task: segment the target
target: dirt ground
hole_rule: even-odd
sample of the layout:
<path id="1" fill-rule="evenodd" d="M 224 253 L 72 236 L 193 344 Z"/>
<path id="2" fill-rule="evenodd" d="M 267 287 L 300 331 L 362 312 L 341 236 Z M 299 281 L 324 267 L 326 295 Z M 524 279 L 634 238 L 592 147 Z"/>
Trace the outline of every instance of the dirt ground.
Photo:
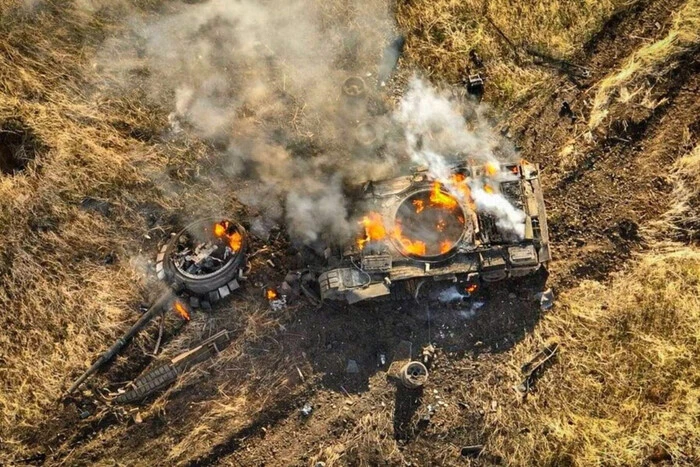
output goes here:
<path id="1" fill-rule="evenodd" d="M 520 383 L 521 358 L 513 353 L 514 347 L 531 335 L 546 314 L 532 297 L 543 288 L 543 276 L 485 288 L 478 298 L 485 305 L 472 314 L 468 306 L 388 305 L 325 306 L 318 308 L 302 299 L 278 313 L 270 310 L 262 292 L 264 285 L 281 283 L 288 269 L 298 266 L 298 256 L 283 233 L 273 232 L 270 241 L 253 240 L 252 272 L 241 292 L 209 313 L 196 312 L 185 335 L 177 335 L 180 324 L 171 316 L 165 339 L 175 350 L 223 328 L 233 330 L 233 342 L 220 358 L 201 365 L 166 392 L 137 407 L 119 407 L 101 399 L 97 382 L 81 395 L 52 404 L 47 419 L 38 426 L 22 426 L 19 437 L 26 448 L 24 458 L 13 457 L 8 465 L 186 465 L 279 466 L 334 465 L 510 465 L 510 460 L 489 449 L 489 438 L 504 432 L 510 410 L 520 410 L 513 387 Z M 672 206 L 671 166 L 698 143 L 700 128 L 700 64 L 697 53 L 678 58 L 682 65 L 652 87 L 650 99 L 666 99 L 654 109 L 639 107 L 632 111 L 613 107 L 604 125 L 591 131 L 588 123 L 596 85 L 639 47 L 665 37 L 683 0 L 639 1 L 613 15 L 570 59 L 591 71 L 587 78 L 551 69 L 533 92 L 501 107 L 497 128 L 519 148 L 522 158 L 541 164 L 554 258 L 546 282 L 556 297 L 590 280 L 605 283 L 651 247 L 645 230 Z M 137 342 L 97 377 L 100 384 L 111 389 L 134 378 L 154 361 L 143 353 L 150 350 L 157 327 L 151 327 L 148 338 Z M 431 342 L 437 348 L 426 387 L 419 391 L 406 391 L 391 377 L 397 362 L 416 356 Z M 164 231 L 141 245 L 143 252 L 157 252 L 157 246 L 178 223 L 177 217 L 154 207 L 153 216 Z M 398 83 L 413 65 L 407 57 L 400 62 Z M 462 449 L 474 445 L 488 446 L 477 458 Z M 563 101 L 569 102 L 576 119 L 559 114 Z M 347 360 L 356 360 L 360 373 L 346 373 Z M 306 403 L 314 409 L 308 417 L 299 412 Z M 489 81 L 483 103 L 489 105 Z"/>

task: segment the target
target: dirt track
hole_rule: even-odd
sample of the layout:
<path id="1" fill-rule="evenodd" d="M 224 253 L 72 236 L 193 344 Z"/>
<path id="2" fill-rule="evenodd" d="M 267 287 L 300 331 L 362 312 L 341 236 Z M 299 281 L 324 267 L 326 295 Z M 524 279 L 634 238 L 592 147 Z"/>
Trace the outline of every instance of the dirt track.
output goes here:
<path id="1" fill-rule="evenodd" d="M 347 309 L 317 309 L 305 304 L 293 308 L 272 327 L 260 326 L 261 335 L 240 335 L 241 353 L 202 372 L 169 397 L 159 414 L 136 425 L 107 412 L 83 421 L 72 404 L 57 409 L 56 418 L 31 435 L 38 447 L 47 446 L 45 462 L 74 464 L 140 462 L 156 465 L 168 455 L 166 447 L 182 440 L 196 427 L 200 405 L 222 396 L 221 386 L 245 380 L 250 387 L 248 399 L 239 401 L 242 412 L 250 408 L 249 419 L 236 431 L 224 433 L 223 440 L 193 447 L 188 465 L 305 465 L 340 454 L 349 465 L 363 463 L 394 465 L 401 458 L 415 465 L 487 465 L 500 462 L 487 454 L 476 461 L 459 457 L 462 446 L 483 444 L 497 427 L 489 416 L 503 404 L 503 392 L 490 391 L 489 387 L 511 387 L 517 383 L 517 369 L 522 362 L 511 361 L 507 351 L 537 324 L 541 312 L 531 297 L 538 285 L 513 283 L 502 289 L 486 290 L 485 306 L 471 319 L 457 309 L 433 309 L 409 304 L 400 309 L 382 306 Z M 645 248 L 638 230 L 668 208 L 664 198 L 670 188 L 666 178 L 671 163 L 698 140 L 700 107 L 700 65 L 694 56 L 672 79 L 658 85 L 654 92 L 669 101 L 651 112 L 637 114 L 626 128 L 611 127 L 587 143 L 585 154 L 571 164 L 562 162 L 559 151 L 573 140 L 584 140 L 591 87 L 644 41 L 663 37 L 680 1 L 667 2 L 640 2 L 636 7 L 612 18 L 575 61 L 590 68 L 591 78 L 575 81 L 564 75 L 552 77 L 543 92 L 531 99 L 501 125 L 521 149 L 523 158 L 542 164 L 555 261 L 551 267 L 550 285 L 558 292 L 585 279 L 604 280 L 609 273 L 622 268 L 633 254 Z M 401 392 L 387 375 L 389 362 L 409 341 L 413 357 L 430 341 L 438 347 L 428 386 L 419 395 Z M 250 286 L 219 319 L 230 319 L 241 333 L 248 324 L 236 309 L 251 310 L 265 306 L 259 292 Z M 284 272 L 266 267 L 264 253 L 256 259 L 250 283 L 280 281 Z M 138 372 L 138 362 L 109 370 L 109 380 L 125 379 Z M 576 122 L 558 115 L 562 100 L 568 101 L 578 118 Z M 361 369 L 358 375 L 345 374 L 347 359 L 356 359 Z M 315 411 L 307 420 L 298 411 L 307 402 Z M 272 251 L 287 251 L 288 245 L 280 239 Z M 379 363 L 381 353 L 389 357 L 386 366 Z M 387 448 L 394 447 L 398 452 L 387 459 Z M 359 444 L 369 451 L 345 450 Z M 469 383 L 481 382 L 475 391 Z M 256 400 L 256 394 L 264 394 L 265 400 Z"/>

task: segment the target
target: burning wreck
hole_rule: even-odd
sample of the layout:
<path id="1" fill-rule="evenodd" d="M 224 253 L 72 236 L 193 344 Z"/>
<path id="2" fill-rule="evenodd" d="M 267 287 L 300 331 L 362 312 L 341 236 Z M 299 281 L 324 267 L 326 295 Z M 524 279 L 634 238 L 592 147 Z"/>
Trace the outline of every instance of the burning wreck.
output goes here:
<path id="1" fill-rule="evenodd" d="M 397 299 L 422 298 L 447 286 L 456 288 L 461 296 L 471 296 L 482 283 L 529 275 L 546 266 L 550 258 L 547 224 L 538 167 L 525 161 L 510 164 L 492 163 L 482 164 L 466 161 L 451 166 L 448 177 L 437 180 L 426 170 L 419 169 L 409 175 L 382 181 L 368 182 L 362 188 L 356 211 L 360 213 L 358 224 L 360 233 L 353 242 L 335 247 L 326 268 L 318 277 L 322 299 L 347 301 L 351 303 L 383 297 Z"/>
<path id="2" fill-rule="evenodd" d="M 244 227 L 239 224 L 226 220 L 216 221 L 212 219 L 205 219 L 194 222 L 177 234 L 162 248 L 157 258 L 156 271 L 158 278 L 167 282 L 175 291 L 184 290 L 191 295 L 191 305 L 197 307 L 201 299 L 211 304 L 226 297 L 239 288 L 238 280 L 241 276 L 246 263 L 247 237 Z"/>

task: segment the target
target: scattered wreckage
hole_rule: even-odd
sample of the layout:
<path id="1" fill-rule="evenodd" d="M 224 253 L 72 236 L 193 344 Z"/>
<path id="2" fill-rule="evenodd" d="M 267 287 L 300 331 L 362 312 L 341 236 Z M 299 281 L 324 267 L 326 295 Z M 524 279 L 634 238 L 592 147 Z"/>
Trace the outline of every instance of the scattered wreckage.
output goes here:
<path id="1" fill-rule="evenodd" d="M 351 304 L 370 299 L 415 300 L 428 299 L 453 288 L 459 296 L 469 298 L 484 283 L 532 274 L 545 267 L 550 259 L 548 231 L 538 167 L 523 161 L 511 164 L 476 164 L 468 160 L 452 167 L 450 183 L 437 182 L 424 170 L 416 170 L 410 175 L 382 181 L 368 182 L 363 186 L 356 206 L 364 215 L 360 222 L 360 234 L 351 244 L 334 246 L 326 263 L 317 276 L 308 272 L 290 273 L 280 289 L 267 288 L 265 295 L 272 309 L 278 311 L 286 307 L 289 283 L 295 283 L 316 304 L 325 301 L 343 301 Z M 240 224 L 226 220 L 203 219 L 196 221 L 172 236 L 157 255 L 156 275 L 170 287 L 141 318 L 71 386 L 67 393 L 72 393 L 90 376 L 111 359 L 149 322 L 166 309 L 173 308 L 185 321 L 189 319 L 189 308 L 209 309 L 211 304 L 227 297 L 239 288 L 247 267 L 248 238 L 245 228 Z M 202 343 L 190 352 L 138 378 L 127 392 L 116 397 L 117 402 L 134 402 L 170 384 L 191 365 L 216 355 L 229 335 L 220 333 Z M 502 227 L 493 215 L 476 208 L 469 188 L 475 180 L 486 190 L 499 194 L 510 204 L 524 213 L 522 237 L 517 236 Z M 427 368 L 412 364 L 403 369 L 401 379 L 406 387 L 419 387 L 427 378 Z M 541 297 L 543 306 L 551 307 L 551 291 Z M 311 277 L 315 282 L 315 291 L 308 285 Z"/>
<path id="2" fill-rule="evenodd" d="M 228 296 L 240 287 L 238 280 L 245 278 L 244 270 L 247 266 L 246 256 L 248 247 L 247 233 L 242 225 L 226 220 L 203 219 L 192 223 L 176 234 L 163 246 L 157 257 L 156 272 L 158 278 L 169 286 L 139 319 L 71 385 L 65 394 L 72 394 L 93 374 L 118 354 L 134 336 L 156 317 L 171 308 L 186 321 L 190 319 L 189 308 L 210 308 L 212 303 Z M 200 345 L 166 365 L 144 375 L 133 383 L 133 389 L 117 398 L 117 402 L 135 401 L 173 382 L 176 377 L 192 365 L 215 355 L 228 341 L 228 334 L 223 331 L 203 341 Z M 184 303 L 183 298 L 189 302 L 189 306 Z"/>
<path id="3" fill-rule="evenodd" d="M 326 301 L 339 301 L 351 304 L 367 300 L 422 300 L 451 289 L 462 298 L 470 298 L 484 283 L 532 274 L 545 267 L 550 259 L 548 230 L 538 167 L 523 160 L 516 163 L 478 163 L 466 156 L 462 161 L 452 166 L 449 181 L 437 181 L 424 169 L 418 169 L 407 175 L 387 180 L 368 182 L 361 187 L 355 209 L 360 216 L 360 235 L 348 244 L 331 246 L 323 266 L 290 273 L 279 288 L 266 288 L 265 297 L 273 311 L 283 311 L 294 289 L 316 305 Z M 249 241 L 246 230 L 241 224 L 229 220 L 202 219 L 188 225 L 163 245 L 156 258 L 155 274 L 168 288 L 127 332 L 114 343 L 66 392 L 73 393 L 88 378 L 114 357 L 149 321 L 171 308 L 188 322 L 190 308 L 209 310 L 213 304 L 235 292 L 247 274 Z M 231 340 L 228 331 L 222 330 L 187 351 L 143 374 L 113 396 L 116 403 L 135 403 L 168 386 L 192 366 L 216 356 Z M 476 206 L 470 192 L 474 181 L 483 190 L 498 196 L 524 214 L 522 235 L 515 235 L 503 227 L 496 216 Z M 398 379 L 406 389 L 419 389 L 428 379 L 427 362 L 409 360 L 399 370 Z M 349 111 L 360 106 L 370 90 L 361 77 L 348 77 L 341 87 Z M 379 140 L 372 122 L 356 121 L 355 140 L 362 148 L 372 148 Z M 480 101 L 484 91 L 484 80 L 479 73 L 467 73 L 463 83 L 469 95 Z M 394 72 L 404 39 L 398 37 L 386 54 L 385 76 Z M 544 306 L 551 307 L 551 291 L 540 299 Z M 481 61 L 475 52 L 471 61 Z"/>

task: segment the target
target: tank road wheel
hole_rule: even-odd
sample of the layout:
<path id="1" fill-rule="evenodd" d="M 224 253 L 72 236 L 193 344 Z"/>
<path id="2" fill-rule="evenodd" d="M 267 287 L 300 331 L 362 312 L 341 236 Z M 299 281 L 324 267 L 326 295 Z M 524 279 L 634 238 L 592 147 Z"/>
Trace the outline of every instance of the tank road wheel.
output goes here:
<path id="1" fill-rule="evenodd" d="M 248 241 L 245 229 L 240 224 L 212 219 L 195 221 L 173 237 L 163 246 L 157 258 L 156 269 L 158 278 L 165 281 L 176 289 L 183 289 L 212 303 L 226 297 L 239 288 L 238 278 L 240 270 L 245 267 Z"/>
<path id="2" fill-rule="evenodd" d="M 412 361 L 403 366 L 400 372 L 400 380 L 405 387 L 409 389 L 416 389 L 422 387 L 428 379 L 428 371 L 423 363 L 416 361 Z"/>

